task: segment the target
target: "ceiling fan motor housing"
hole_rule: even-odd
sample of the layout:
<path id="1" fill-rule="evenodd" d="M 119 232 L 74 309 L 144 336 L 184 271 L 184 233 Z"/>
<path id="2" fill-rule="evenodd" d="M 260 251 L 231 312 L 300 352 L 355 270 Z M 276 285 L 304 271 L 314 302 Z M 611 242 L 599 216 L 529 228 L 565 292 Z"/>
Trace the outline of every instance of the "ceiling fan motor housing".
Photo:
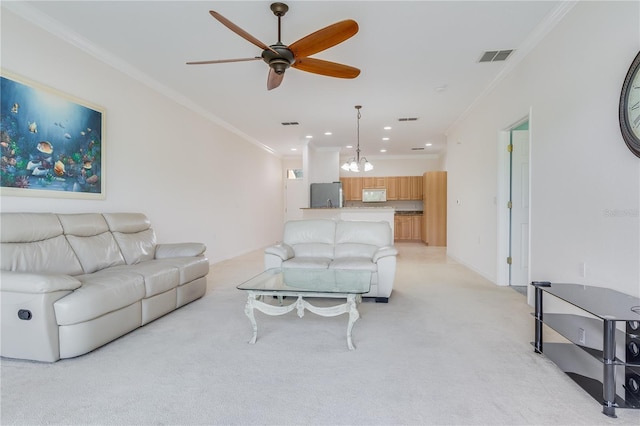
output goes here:
<path id="1" fill-rule="evenodd" d="M 287 46 L 281 43 L 277 43 L 270 46 L 274 51 L 267 49 L 263 50 L 261 57 L 277 74 L 281 74 L 295 62 L 294 54 L 291 51 Z"/>

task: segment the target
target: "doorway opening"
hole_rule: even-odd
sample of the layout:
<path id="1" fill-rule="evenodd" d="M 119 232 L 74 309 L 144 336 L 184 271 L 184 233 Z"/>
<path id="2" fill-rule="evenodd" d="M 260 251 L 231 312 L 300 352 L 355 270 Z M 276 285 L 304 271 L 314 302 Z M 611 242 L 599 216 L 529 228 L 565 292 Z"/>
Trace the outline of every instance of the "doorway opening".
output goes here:
<path id="1" fill-rule="evenodd" d="M 524 294 L 528 292 L 529 276 L 529 265 L 530 231 L 529 222 L 530 200 L 530 121 L 528 116 L 499 133 L 499 156 L 501 168 L 499 175 L 499 188 L 497 200 L 498 210 L 498 285 L 517 287 L 521 288 Z"/>

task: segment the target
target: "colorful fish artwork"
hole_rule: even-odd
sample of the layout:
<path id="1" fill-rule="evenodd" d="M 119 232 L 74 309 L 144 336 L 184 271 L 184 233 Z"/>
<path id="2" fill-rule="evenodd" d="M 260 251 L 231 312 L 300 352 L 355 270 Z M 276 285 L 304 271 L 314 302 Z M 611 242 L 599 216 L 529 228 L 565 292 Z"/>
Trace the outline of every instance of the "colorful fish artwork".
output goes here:
<path id="1" fill-rule="evenodd" d="M 37 125 L 35 121 L 33 122 L 28 122 L 28 128 L 29 132 L 33 133 L 37 133 Z"/>
<path id="2" fill-rule="evenodd" d="M 16 114 L 18 113 L 19 105 L 18 103 L 14 103 L 11 110 L 12 113 Z"/>
<path id="3" fill-rule="evenodd" d="M 39 151 L 46 154 L 50 154 L 53 153 L 53 146 L 50 142 L 46 141 L 40 141 L 36 147 L 38 151 Z"/>

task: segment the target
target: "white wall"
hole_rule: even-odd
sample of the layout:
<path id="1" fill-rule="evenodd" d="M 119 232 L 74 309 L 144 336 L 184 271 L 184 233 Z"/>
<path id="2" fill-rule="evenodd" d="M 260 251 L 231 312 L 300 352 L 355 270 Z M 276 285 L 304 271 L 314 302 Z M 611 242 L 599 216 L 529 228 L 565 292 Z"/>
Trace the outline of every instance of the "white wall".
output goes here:
<path id="1" fill-rule="evenodd" d="M 106 156 L 106 200 L 99 201 L 3 196 L 1 202 L 2 211 L 33 211 L 76 212 L 130 211 L 143 212 L 149 216 L 160 242 L 200 241 L 208 245 L 207 255 L 212 263 L 262 247 L 280 238 L 283 219 L 283 177 L 281 160 L 222 127 L 151 89 L 145 85 L 2 8 L 2 65 L 4 69 L 103 107 L 106 112 L 105 146 Z"/>
<path id="2" fill-rule="evenodd" d="M 496 155 L 499 132 L 531 113 L 531 279 L 578 283 L 613 288 L 632 295 L 640 295 L 640 160 L 627 149 L 620 134 L 617 111 L 622 83 L 631 62 L 640 49 L 640 2 L 579 2 L 564 18 L 498 86 L 449 132 L 446 168 L 449 172 L 448 235 L 448 254 L 491 279 L 496 278 L 497 210 L 495 203 L 499 166 Z M 586 276 L 582 276 L 581 262 L 586 263 Z"/>

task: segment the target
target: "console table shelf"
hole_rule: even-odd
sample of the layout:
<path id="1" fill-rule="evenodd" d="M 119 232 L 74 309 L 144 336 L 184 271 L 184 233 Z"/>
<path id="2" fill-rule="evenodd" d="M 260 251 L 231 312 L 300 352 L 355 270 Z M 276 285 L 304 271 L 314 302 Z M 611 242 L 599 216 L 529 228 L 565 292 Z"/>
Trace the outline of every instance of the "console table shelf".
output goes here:
<path id="1" fill-rule="evenodd" d="M 532 282 L 535 289 L 535 339 L 533 343 L 536 353 L 543 353 L 588 393 L 603 405 L 603 414 L 615 418 L 615 408 L 640 409 L 640 298 L 624 294 L 611 289 L 573 284 L 560 284 L 545 282 Z M 550 328 L 562 336 L 561 342 L 543 342 L 543 330 L 545 326 Z"/>

